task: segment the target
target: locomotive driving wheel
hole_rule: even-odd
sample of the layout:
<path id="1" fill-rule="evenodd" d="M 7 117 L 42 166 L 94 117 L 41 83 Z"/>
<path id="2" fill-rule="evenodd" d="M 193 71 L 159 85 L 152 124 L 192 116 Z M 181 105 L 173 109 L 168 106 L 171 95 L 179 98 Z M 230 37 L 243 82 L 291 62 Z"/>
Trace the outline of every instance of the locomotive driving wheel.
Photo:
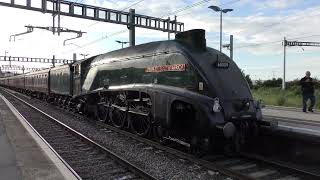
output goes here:
<path id="1" fill-rule="evenodd" d="M 114 100 L 112 104 L 111 105 L 111 111 L 110 120 L 112 124 L 113 125 L 118 128 L 122 128 L 126 125 L 125 124 L 127 117 L 127 105 L 125 98 L 122 96 L 124 95 L 118 95 Z"/>
<path id="2" fill-rule="evenodd" d="M 132 131 L 136 134 L 143 137 L 148 135 L 149 132 L 152 126 L 152 114 L 150 113 L 150 109 L 142 106 L 136 106 L 134 109 L 134 113 L 130 113 L 131 120 L 130 123 Z"/>
<path id="3" fill-rule="evenodd" d="M 107 104 L 108 103 L 103 100 L 105 99 L 101 99 L 100 101 L 101 102 L 97 104 L 96 109 L 95 115 L 96 119 L 96 120 L 106 122 L 108 119 L 109 110 L 106 106 Z"/>

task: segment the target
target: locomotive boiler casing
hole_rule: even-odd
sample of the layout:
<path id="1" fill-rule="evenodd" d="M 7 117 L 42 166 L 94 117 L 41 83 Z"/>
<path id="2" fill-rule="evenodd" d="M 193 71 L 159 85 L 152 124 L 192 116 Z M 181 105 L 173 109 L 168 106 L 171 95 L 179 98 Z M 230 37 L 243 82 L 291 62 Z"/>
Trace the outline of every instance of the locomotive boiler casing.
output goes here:
<path id="1" fill-rule="evenodd" d="M 155 120 L 163 127 L 169 129 L 179 129 L 185 133 L 201 135 L 208 135 L 218 128 L 224 128 L 228 121 L 236 124 L 241 121 L 245 121 L 250 124 L 261 119 L 261 112 L 252 97 L 249 87 L 236 63 L 224 54 L 216 50 L 206 46 L 204 35 L 204 30 L 192 30 L 177 35 L 176 40 L 155 42 L 139 45 L 107 53 L 94 58 L 90 64 L 83 82 L 81 90 L 83 94 L 90 93 L 97 91 L 122 92 L 125 94 L 130 94 L 130 92 L 142 92 L 148 95 L 152 102 L 152 114 Z M 188 115 L 184 120 L 173 115 L 174 112 L 181 116 Z"/>

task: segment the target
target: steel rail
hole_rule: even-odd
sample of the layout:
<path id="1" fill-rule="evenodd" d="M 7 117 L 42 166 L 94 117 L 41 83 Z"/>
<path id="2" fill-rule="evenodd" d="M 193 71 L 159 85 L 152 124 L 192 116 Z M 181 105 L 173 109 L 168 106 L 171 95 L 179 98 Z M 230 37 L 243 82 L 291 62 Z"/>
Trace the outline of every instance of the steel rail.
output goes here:
<path id="1" fill-rule="evenodd" d="M 278 161 L 272 160 L 262 157 L 258 155 L 251 154 L 245 153 L 240 153 L 240 156 L 244 157 L 244 158 L 253 160 L 262 162 L 274 166 L 272 167 L 277 166 L 281 168 L 288 169 L 288 170 L 297 172 L 302 175 L 307 176 L 311 178 L 311 177 L 315 179 L 320 179 L 320 174 L 317 174 L 313 173 L 303 170 L 297 168 L 280 162 Z"/>
<path id="2" fill-rule="evenodd" d="M 11 93 L 6 90 L 3 90 L 10 95 L 28 106 L 38 112 L 60 125 L 67 130 L 72 133 L 86 141 L 102 150 L 108 154 L 111 158 L 127 168 L 131 171 L 137 174 L 143 178 L 145 179 L 156 180 L 156 178 L 144 171 L 138 167 L 134 165 L 128 161 L 119 156 L 113 152 L 109 150 L 103 146 L 85 136 L 79 132 L 73 129 L 67 125 L 61 122 L 55 118 L 44 112 L 38 108 L 34 106 L 22 99 Z M 63 158 L 59 156 L 63 162 L 67 163 L 62 159 Z M 70 167 L 72 169 L 69 164 L 68 167 Z M 56 151 L 53 152 L 57 153 Z M 75 172 L 74 169 L 73 172 Z M 77 175 L 78 177 L 80 176 L 78 175 Z"/>
<path id="3" fill-rule="evenodd" d="M 136 135 L 126 131 L 117 129 L 117 128 L 111 126 L 101 122 L 95 123 L 104 128 L 106 128 L 126 136 L 138 141 L 144 143 L 148 144 L 158 149 L 172 154 L 180 158 L 188 160 L 203 167 L 207 168 L 211 170 L 217 171 L 234 179 L 255 179 L 251 177 L 242 173 L 231 170 L 227 168 L 212 161 L 197 158 L 190 154 L 182 152 L 176 149 L 166 146 L 164 146 L 156 142 L 149 139 L 142 138 Z M 293 167 L 291 167 L 280 162 L 261 158 L 255 155 L 246 154 L 245 153 L 240 154 L 240 158 L 244 158 L 250 160 L 254 162 L 266 164 L 270 165 L 270 167 L 279 167 L 279 168 L 292 171 L 297 172 L 298 175 L 306 175 L 309 177 L 313 177 L 320 178 L 319 174 L 315 174 Z M 88 118 L 81 115 L 71 113 L 76 117 L 80 119 L 89 120 L 92 122 L 92 120 Z M 64 112 L 71 114 L 70 112 L 60 108 L 57 110 L 64 110 Z"/>
<path id="4" fill-rule="evenodd" d="M 163 151 L 167 152 L 176 156 L 179 158 L 188 160 L 189 161 L 199 165 L 213 171 L 217 171 L 221 173 L 234 179 L 247 180 L 254 180 L 254 178 L 249 177 L 241 173 L 235 172 L 221 166 L 212 162 L 202 159 L 197 158 L 192 155 L 167 146 L 164 146 L 156 142 L 149 139 L 143 138 L 139 136 L 126 131 L 120 130 L 116 128 L 106 124 L 98 123 L 99 127 L 107 128 L 125 136 L 129 137 L 137 141 L 147 144 L 156 148 Z M 71 114 L 74 116 L 78 118 L 78 119 L 82 119 L 91 120 L 79 114 Z M 11 94 L 16 97 L 16 96 L 11 93 L 6 89 L 4 88 L 0 88 L 3 89 L 3 90 L 11 95 Z M 70 112 L 63 109 L 58 108 L 60 109 L 58 110 L 65 110 L 65 111 L 66 112 L 70 114 Z M 25 102 L 25 101 L 18 97 L 17 98 L 22 101 Z M 31 104 L 29 105 L 35 108 L 37 109 L 39 108 L 32 106 Z M 24 95 L 18 92 L 15 93 L 21 94 L 23 97 Z M 27 106 L 28 105 L 30 103 L 26 102 Z M 48 117 L 52 117 L 54 119 L 52 116 L 48 115 Z M 44 112 L 39 109 L 39 111 Z M 64 125 L 68 127 L 70 126 Z M 64 123 L 59 122 L 62 124 Z"/>
<path id="5" fill-rule="evenodd" d="M 37 135 L 49 148 L 60 160 L 69 170 L 77 179 L 82 180 L 82 179 L 75 171 L 55 150 L 45 139 L 26 119 L 13 105 L 7 98 L 0 94 L 1 98 L 3 98 L 13 109 L 27 124 Z"/>

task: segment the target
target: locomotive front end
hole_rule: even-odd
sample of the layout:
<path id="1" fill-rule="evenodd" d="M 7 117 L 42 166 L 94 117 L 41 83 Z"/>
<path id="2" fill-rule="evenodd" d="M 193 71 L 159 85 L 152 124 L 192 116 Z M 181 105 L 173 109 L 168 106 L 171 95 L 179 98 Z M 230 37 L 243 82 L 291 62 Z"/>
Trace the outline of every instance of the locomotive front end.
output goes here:
<path id="1" fill-rule="evenodd" d="M 231 59 L 224 54 L 214 49 L 205 46 L 204 30 L 195 30 L 189 34 L 190 37 L 179 36 L 178 40 L 192 51 L 191 56 L 193 66 L 201 76 L 199 83 L 199 94 L 206 96 L 204 101 L 200 96 L 198 101 L 200 109 L 199 119 L 205 119 L 210 128 L 205 128 L 205 122 L 202 123 L 203 125 L 200 131 L 204 129 L 215 130 L 221 130 L 226 138 L 234 138 L 235 136 L 248 137 L 254 136 L 257 131 L 257 125 L 262 118 L 260 105 L 253 98 L 249 87 L 241 71 L 232 59 Z M 195 41 L 191 40 L 195 40 L 191 37 L 197 37 Z M 188 36 L 187 32 L 184 36 Z"/>

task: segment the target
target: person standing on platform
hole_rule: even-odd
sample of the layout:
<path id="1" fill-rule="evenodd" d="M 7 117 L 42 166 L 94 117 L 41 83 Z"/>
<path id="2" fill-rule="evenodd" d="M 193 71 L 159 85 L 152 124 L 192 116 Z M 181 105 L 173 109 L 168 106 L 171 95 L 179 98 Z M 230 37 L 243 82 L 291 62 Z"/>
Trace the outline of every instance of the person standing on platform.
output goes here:
<path id="1" fill-rule="evenodd" d="M 312 78 L 311 77 L 310 78 L 311 74 L 308 70 L 305 74 L 305 78 L 304 76 L 300 81 L 301 88 L 302 92 L 303 102 L 303 112 L 307 112 L 307 102 L 309 98 L 311 102 L 311 103 L 308 109 L 309 112 L 313 112 L 313 108 L 315 104 L 314 86 L 314 82 Z"/>

